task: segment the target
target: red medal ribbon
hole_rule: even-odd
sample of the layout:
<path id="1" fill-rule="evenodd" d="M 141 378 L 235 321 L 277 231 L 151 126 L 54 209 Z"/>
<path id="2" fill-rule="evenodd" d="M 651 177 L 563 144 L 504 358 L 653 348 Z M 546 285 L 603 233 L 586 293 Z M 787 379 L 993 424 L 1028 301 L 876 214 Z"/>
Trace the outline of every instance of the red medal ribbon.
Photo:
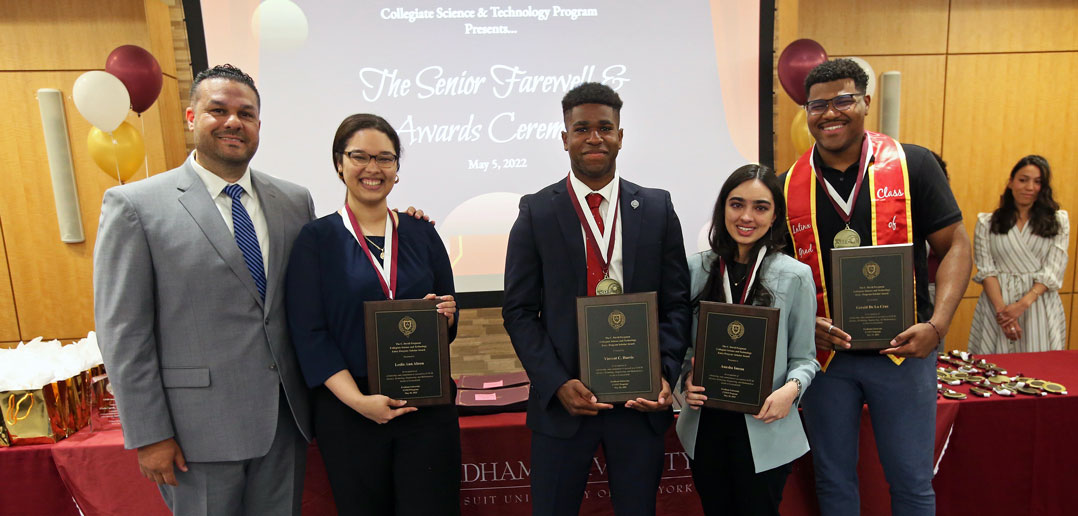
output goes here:
<path id="1" fill-rule="evenodd" d="M 608 230 L 610 236 L 607 254 L 604 256 L 592 231 L 576 195 L 570 178 L 567 176 L 567 186 L 571 201 L 580 222 L 585 232 L 587 242 L 592 248 L 601 264 L 604 277 L 609 277 L 609 260 L 612 256 L 615 244 L 617 216 L 620 203 L 620 187 L 618 191 L 618 198 L 614 203 L 615 207 L 611 226 Z"/>
<path id="2" fill-rule="evenodd" d="M 380 266 L 378 262 L 374 259 L 361 228 L 353 212 L 346 202 L 345 207 L 349 220 L 360 244 L 369 261 L 376 272 L 383 292 L 387 299 L 393 300 L 396 291 L 397 283 L 398 244 L 399 240 L 398 236 L 397 225 L 394 220 L 391 236 L 392 241 L 390 261 L 390 283 L 388 286 L 381 271 L 384 266 Z M 395 219 L 393 212 L 387 209 L 388 215 L 391 219 Z"/>

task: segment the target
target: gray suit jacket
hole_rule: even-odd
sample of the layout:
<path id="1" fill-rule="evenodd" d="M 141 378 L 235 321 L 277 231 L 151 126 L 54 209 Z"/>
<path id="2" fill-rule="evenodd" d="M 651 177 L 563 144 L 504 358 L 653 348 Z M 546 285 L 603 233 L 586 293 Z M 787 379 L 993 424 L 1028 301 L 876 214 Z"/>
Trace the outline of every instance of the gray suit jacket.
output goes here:
<path id="1" fill-rule="evenodd" d="M 94 255 L 95 322 L 99 342 L 119 408 L 126 448 L 136 448 L 175 436 L 188 462 L 239 461 L 266 455 L 275 435 L 280 392 L 285 392 L 292 417 L 306 438 L 311 439 L 309 399 L 288 334 L 284 305 L 283 279 L 293 242 L 301 227 L 314 218 L 313 202 L 307 189 L 252 170 L 252 184 L 262 205 L 269 231 L 269 251 L 266 299 L 263 303 L 238 247 L 205 186 L 190 165 L 191 156 L 181 167 L 131 184 L 111 188 L 105 193 Z"/>
<path id="2" fill-rule="evenodd" d="M 773 376 L 773 389 L 778 389 L 790 379 L 798 378 L 802 385 L 802 396 L 820 367 L 815 358 L 814 332 L 816 308 L 815 287 L 810 267 L 784 254 L 773 254 L 765 259 L 761 267 L 759 280 L 774 296 L 773 306 L 780 310 L 776 353 Z M 746 414 L 745 419 L 756 472 L 762 472 L 792 462 L 810 449 L 796 406 L 798 400 L 785 418 L 766 424 Z M 679 416 L 676 429 L 681 442 L 689 457 L 693 457 L 697 438 L 710 438 L 705 435 L 697 436 L 700 414 L 699 410 L 683 409 Z M 693 298 L 699 296 L 706 283 L 714 256 L 711 250 L 689 256 L 688 261 L 691 277 L 691 290 Z M 685 357 L 682 378 L 688 373 L 694 348 Z M 697 320 L 693 320 L 693 333 L 695 337 Z"/>

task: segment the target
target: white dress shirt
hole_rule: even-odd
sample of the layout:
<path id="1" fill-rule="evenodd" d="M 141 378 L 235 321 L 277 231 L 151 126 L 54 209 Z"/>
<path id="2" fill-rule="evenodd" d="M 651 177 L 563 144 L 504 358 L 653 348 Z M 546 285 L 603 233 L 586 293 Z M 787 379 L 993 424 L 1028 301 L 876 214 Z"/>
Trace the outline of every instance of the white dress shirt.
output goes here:
<path id="1" fill-rule="evenodd" d="M 598 190 L 594 191 L 578 179 L 570 171 L 569 176 L 572 186 L 585 217 L 590 218 L 593 217 L 585 197 L 592 193 L 599 193 L 603 198 L 598 209 L 604 221 L 604 233 L 610 231 L 610 226 L 608 212 L 613 209 L 612 203 L 616 202 L 620 187 L 620 176 L 616 170 L 614 176 L 609 183 Z M 615 238 L 614 247 L 610 260 L 608 272 L 609 277 L 619 282 L 625 289 L 622 254 L 622 233 L 621 210 L 617 210 L 616 228 L 613 237 Z M 604 258 L 608 248 L 602 244 L 601 238 L 596 234 L 597 244 L 601 247 Z M 582 240 L 586 249 L 587 243 L 587 238 L 582 225 L 581 227 Z"/>
<path id="2" fill-rule="evenodd" d="M 239 180 L 235 182 L 243 188 L 245 193 L 241 198 L 241 202 L 252 222 L 256 233 L 263 260 L 263 269 L 268 277 L 269 266 L 268 257 L 269 253 L 268 226 L 258 198 L 258 193 L 254 190 L 251 179 L 251 170 L 249 166 Z M 192 167 L 205 185 L 218 209 L 230 233 L 234 234 L 232 215 L 232 198 L 222 190 L 231 184 L 207 169 L 197 162 L 195 153 L 193 151 L 190 159 Z"/>

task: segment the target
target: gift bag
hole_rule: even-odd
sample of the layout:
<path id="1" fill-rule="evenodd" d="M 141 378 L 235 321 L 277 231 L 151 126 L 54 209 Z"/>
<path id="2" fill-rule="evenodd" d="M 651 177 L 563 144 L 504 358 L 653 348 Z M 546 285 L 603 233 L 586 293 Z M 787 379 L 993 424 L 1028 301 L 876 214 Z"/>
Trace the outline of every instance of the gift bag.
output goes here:
<path id="1" fill-rule="evenodd" d="M 40 389 L 28 390 L 17 390 L 0 392 L 0 404 L 2 404 L 4 424 L 7 428 L 9 442 L 11 446 L 54 443 L 67 436 L 65 417 L 66 406 L 61 403 L 63 397 L 61 388 L 58 382 L 53 382 Z"/>

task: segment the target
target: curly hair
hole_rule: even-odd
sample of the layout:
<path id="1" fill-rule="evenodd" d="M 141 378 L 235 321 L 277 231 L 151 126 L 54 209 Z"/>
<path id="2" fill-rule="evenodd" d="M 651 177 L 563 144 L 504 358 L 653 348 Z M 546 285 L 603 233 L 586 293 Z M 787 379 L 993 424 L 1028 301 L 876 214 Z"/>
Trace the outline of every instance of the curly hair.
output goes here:
<path id="1" fill-rule="evenodd" d="M 599 104 L 611 107 L 615 112 L 620 114 L 620 110 L 623 104 L 619 95 L 611 87 L 595 82 L 585 82 L 568 91 L 561 101 L 563 114 L 567 114 L 575 107 L 585 104 Z"/>
<path id="2" fill-rule="evenodd" d="M 190 91 L 190 98 L 192 105 L 196 102 L 199 92 L 199 86 L 203 80 L 209 79 L 220 78 L 240 83 L 249 87 L 254 91 L 259 109 L 260 107 L 260 96 L 252 78 L 239 68 L 229 64 L 221 64 L 199 72 L 195 77 L 192 83 Z"/>
<path id="3" fill-rule="evenodd" d="M 1031 229 L 1034 234 L 1046 238 L 1052 238 L 1060 232 L 1060 226 L 1056 214 L 1059 208 L 1058 203 L 1054 200 L 1050 184 L 1051 172 L 1048 161 L 1044 157 L 1037 155 L 1029 155 L 1020 159 L 1014 166 L 1010 174 L 1011 182 L 1021 168 L 1031 165 L 1036 166 L 1041 172 L 1041 189 L 1030 210 L 1030 219 Z M 997 234 L 1006 234 L 1017 222 L 1018 211 L 1012 191 L 1008 186 L 1000 197 L 1000 206 L 993 212 L 990 225 L 990 232 Z"/>
<path id="4" fill-rule="evenodd" d="M 806 77 L 804 85 L 806 96 L 808 96 L 810 88 L 816 84 L 845 79 L 853 80 L 857 91 L 862 94 L 867 92 L 868 76 L 859 64 L 850 59 L 841 58 L 824 62 L 812 69 Z"/>

